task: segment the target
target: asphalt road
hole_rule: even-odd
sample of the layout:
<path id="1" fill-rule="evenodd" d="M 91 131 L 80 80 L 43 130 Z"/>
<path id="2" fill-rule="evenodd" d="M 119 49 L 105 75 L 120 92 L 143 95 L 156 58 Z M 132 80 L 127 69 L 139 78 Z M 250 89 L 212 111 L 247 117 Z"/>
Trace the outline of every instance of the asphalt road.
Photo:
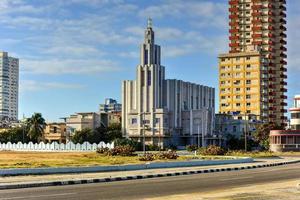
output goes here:
<path id="1" fill-rule="evenodd" d="M 61 200 L 98 200 L 103 199 L 107 200 L 111 199 L 122 200 L 131 199 L 129 200 L 165 196 L 178 194 L 197 193 L 213 191 L 221 189 L 227 189 L 244 186 L 248 186 L 257 184 L 268 183 L 276 181 L 283 181 L 295 179 L 299 179 L 300 184 L 300 163 L 288 165 L 273 167 L 253 169 L 239 171 L 223 172 L 189 175 L 183 176 L 169 177 L 135 180 L 106 183 L 104 183 L 64 186 L 37 188 L 20 189 L 12 190 L 6 190 L 0 191 L 0 200 Z"/>

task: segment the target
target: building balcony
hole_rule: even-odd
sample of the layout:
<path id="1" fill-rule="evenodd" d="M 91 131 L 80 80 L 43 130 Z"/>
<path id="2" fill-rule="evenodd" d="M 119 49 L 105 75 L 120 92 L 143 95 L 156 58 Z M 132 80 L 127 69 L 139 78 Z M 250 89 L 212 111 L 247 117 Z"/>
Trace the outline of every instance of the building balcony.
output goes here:
<path id="1" fill-rule="evenodd" d="M 268 29 L 269 30 L 273 31 L 275 28 L 273 26 L 269 26 Z"/>
<path id="2" fill-rule="evenodd" d="M 239 0 L 230 0 L 229 3 L 229 5 L 238 5 L 239 4 Z"/>
<path id="3" fill-rule="evenodd" d="M 285 6 L 283 5 L 282 5 L 278 8 L 284 11 L 286 11 L 287 10 Z"/>
<path id="4" fill-rule="evenodd" d="M 238 26 L 240 24 L 236 21 L 231 21 L 230 23 L 229 21 L 229 26 Z"/>
<path id="5" fill-rule="evenodd" d="M 283 46 L 282 47 L 281 45 L 280 50 L 285 51 L 287 51 L 287 48 Z"/>
<path id="6" fill-rule="evenodd" d="M 269 118 L 276 118 L 276 115 L 272 114 L 271 115 L 270 113 Z"/>
<path id="7" fill-rule="evenodd" d="M 280 71 L 287 72 L 287 68 L 286 67 L 282 67 L 281 66 Z M 285 60 L 284 62 L 286 63 Z M 285 63 L 280 63 L 283 64 Z"/>
<path id="8" fill-rule="evenodd" d="M 283 53 L 282 54 L 281 52 L 280 57 L 285 58 L 287 58 L 287 55 Z"/>
<path id="9" fill-rule="evenodd" d="M 253 34 L 253 38 L 262 38 L 262 34 Z"/>
<path id="10" fill-rule="evenodd" d="M 287 106 L 287 103 L 285 102 L 281 102 L 280 105 L 283 106 Z"/>
<path id="11" fill-rule="evenodd" d="M 276 71 L 274 70 L 269 70 L 268 73 L 271 74 L 276 74 Z"/>
<path id="12" fill-rule="evenodd" d="M 280 21 L 282 24 L 286 24 L 287 23 L 285 19 L 281 18 L 283 19 L 280 19 Z"/>
<path id="13" fill-rule="evenodd" d="M 253 41 L 252 44 L 255 45 L 262 45 L 263 42 L 261 41 Z"/>
<path id="14" fill-rule="evenodd" d="M 282 17 L 286 18 L 287 15 L 283 12 L 280 12 L 279 16 L 280 15 Z"/>
<path id="15" fill-rule="evenodd" d="M 275 14 L 275 13 L 271 11 L 269 11 L 268 14 L 269 16 L 273 16 L 274 18 Z"/>
<path id="16" fill-rule="evenodd" d="M 280 84 L 283 85 L 287 85 L 287 82 L 283 81 L 281 81 Z"/>
<path id="17" fill-rule="evenodd" d="M 273 99 L 269 99 L 269 103 L 275 103 L 275 100 Z"/>
<path id="18" fill-rule="evenodd" d="M 238 47 L 239 45 L 239 43 L 229 43 L 229 46 L 232 47 Z"/>
<path id="19" fill-rule="evenodd" d="M 229 10 L 229 12 L 232 12 L 237 13 L 239 11 L 238 7 L 230 7 Z"/>
<path id="20" fill-rule="evenodd" d="M 236 14 L 233 14 L 229 15 L 229 18 L 232 19 L 237 19 L 238 17 L 238 15 Z"/>
<path id="21" fill-rule="evenodd" d="M 286 109 L 281 109 L 280 111 L 284 113 L 288 112 L 287 111 Z"/>
<path id="22" fill-rule="evenodd" d="M 229 40 L 239 40 L 239 36 L 235 35 L 231 36 L 229 36 Z"/>
<path id="23" fill-rule="evenodd" d="M 281 88 L 280 91 L 283 92 L 287 92 L 287 89 L 285 88 Z"/>
<path id="24" fill-rule="evenodd" d="M 236 28 L 232 29 L 230 29 L 229 32 L 232 33 L 238 33 L 240 31 Z"/>
<path id="25" fill-rule="evenodd" d="M 262 13 L 260 12 L 253 12 L 252 15 L 253 17 L 257 17 L 262 15 Z"/>
<path id="26" fill-rule="evenodd" d="M 283 74 L 282 75 L 281 73 L 280 78 L 282 78 L 286 79 L 287 77 L 287 75 Z"/>
<path id="27" fill-rule="evenodd" d="M 288 36 L 284 33 L 280 33 L 280 36 L 284 38 L 286 38 Z"/>
<path id="28" fill-rule="evenodd" d="M 287 30 L 285 26 L 280 26 L 280 29 L 284 31 L 286 31 Z"/>
<path id="29" fill-rule="evenodd" d="M 280 98 L 283 99 L 287 99 L 287 96 L 285 95 L 281 95 Z"/>
<path id="30" fill-rule="evenodd" d="M 280 43 L 286 45 L 288 43 L 284 40 L 282 39 L 281 38 Z"/>
<path id="31" fill-rule="evenodd" d="M 252 31 L 262 31 L 262 27 L 260 26 L 254 26 L 253 28 L 252 26 Z"/>
<path id="32" fill-rule="evenodd" d="M 251 23 L 256 24 L 261 24 L 263 22 L 259 19 L 255 19 L 251 21 L 253 22 Z"/>

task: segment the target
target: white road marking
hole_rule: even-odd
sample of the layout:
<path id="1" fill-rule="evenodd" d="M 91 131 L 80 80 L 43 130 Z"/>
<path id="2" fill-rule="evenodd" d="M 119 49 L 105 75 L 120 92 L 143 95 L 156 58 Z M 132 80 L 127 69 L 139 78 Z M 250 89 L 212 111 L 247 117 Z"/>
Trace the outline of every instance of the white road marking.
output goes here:
<path id="1" fill-rule="evenodd" d="M 34 195 L 22 197 L 14 197 L 0 198 L 0 200 L 6 200 L 21 199 L 26 199 L 33 198 L 48 197 L 52 197 L 61 196 L 65 196 L 77 194 L 78 193 L 61 193 L 59 194 L 40 195 Z"/>
<path id="2" fill-rule="evenodd" d="M 220 179 L 220 181 L 224 181 L 237 180 L 247 179 L 251 179 L 255 177 L 251 176 L 248 176 L 246 177 L 236 177 L 232 178 Z"/>

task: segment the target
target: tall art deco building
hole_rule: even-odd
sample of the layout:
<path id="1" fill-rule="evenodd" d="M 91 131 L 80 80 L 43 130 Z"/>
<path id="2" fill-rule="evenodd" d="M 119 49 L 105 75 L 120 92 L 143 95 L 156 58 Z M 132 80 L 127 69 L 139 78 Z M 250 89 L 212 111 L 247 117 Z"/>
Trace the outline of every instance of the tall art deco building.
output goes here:
<path id="1" fill-rule="evenodd" d="M 219 55 L 219 102 L 220 100 L 219 109 L 221 113 L 228 113 L 237 112 L 246 117 L 250 114 L 257 115 L 259 119 L 265 122 L 272 122 L 279 125 L 285 123 L 286 119 L 284 115 L 286 111 L 285 107 L 286 91 L 287 80 L 286 57 L 286 17 L 286 0 L 229 0 L 229 24 L 230 28 L 229 45 L 230 49 L 229 53 Z"/>

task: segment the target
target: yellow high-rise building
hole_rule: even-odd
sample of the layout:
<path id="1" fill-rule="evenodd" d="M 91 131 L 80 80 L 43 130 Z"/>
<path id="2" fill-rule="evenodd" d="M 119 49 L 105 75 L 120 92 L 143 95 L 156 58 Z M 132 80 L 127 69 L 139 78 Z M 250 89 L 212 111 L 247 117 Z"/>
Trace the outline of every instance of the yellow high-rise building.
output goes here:
<path id="1" fill-rule="evenodd" d="M 263 74 L 260 73 L 262 66 L 261 56 L 258 52 L 255 51 L 251 52 L 233 53 L 227 54 L 223 54 L 219 55 L 219 100 L 219 112 L 224 113 L 238 112 L 242 115 L 255 114 L 259 119 L 263 111 L 263 98 L 261 95 L 261 79 L 263 78 Z"/>
<path id="2" fill-rule="evenodd" d="M 242 117 L 249 114 L 257 115 L 265 122 L 275 123 L 278 125 L 285 125 L 286 121 L 285 110 L 287 96 L 285 94 L 287 91 L 286 87 L 287 83 L 286 54 L 287 49 L 286 46 L 286 0 L 229 0 L 229 42 L 229 50 L 228 54 L 221 54 L 219 57 L 220 110 L 221 113 L 230 113 L 240 111 Z"/>

